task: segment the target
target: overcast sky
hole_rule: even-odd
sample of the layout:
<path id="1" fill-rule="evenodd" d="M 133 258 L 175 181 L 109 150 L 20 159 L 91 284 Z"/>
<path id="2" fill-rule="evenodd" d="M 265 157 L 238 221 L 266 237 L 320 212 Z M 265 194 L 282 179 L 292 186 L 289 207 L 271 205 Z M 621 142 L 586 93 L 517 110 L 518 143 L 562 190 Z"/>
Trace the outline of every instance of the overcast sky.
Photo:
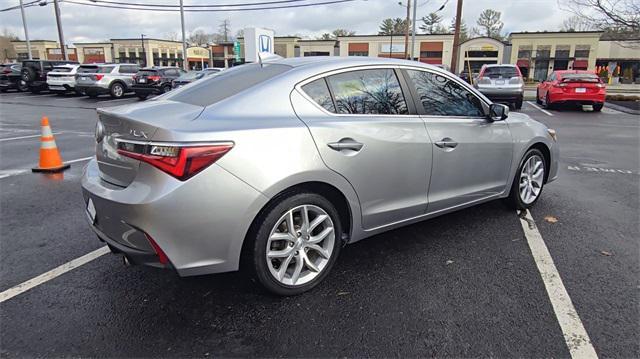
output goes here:
<path id="1" fill-rule="evenodd" d="M 298 35 L 307 38 L 313 38 L 336 28 L 355 30 L 359 34 L 376 34 L 381 20 L 388 17 L 404 17 L 407 10 L 398 4 L 398 0 L 360 0 L 352 2 L 304 8 L 239 12 L 209 13 L 185 13 L 186 31 L 201 29 L 214 33 L 223 19 L 230 19 L 233 35 L 239 29 L 249 26 L 264 27 L 274 29 L 277 36 Z M 165 38 L 168 32 L 180 32 L 180 13 L 165 13 L 91 7 L 62 2 L 61 7 L 63 29 L 67 43 L 106 40 L 110 38 L 124 38 L 139 37 L 141 33 L 153 38 Z M 473 27 L 479 14 L 483 9 L 491 8 L 501 12 L 505 33 L 516 31 L 556 31 L 568 15 L 559 8 L 556 0 L 465 0 L 463 8 L 463 19 L 469 28 Z M 42 7 L 30 7 L 25 10 L 31 39 L 57 40 L 54 10 L 52 4 Z M 0 13 L 0 26 L 24 38 L 20 10 Z M 418 18 L 440 7 L 445 0 L 418 0 Z M 456 0 L 449 0 L 441 14 L 444 19 L 443 23 L 447 27 L 455 13 Z M 185 4 L 246 3 L 260 0 L 184 0 Z M 176 4 L 179 0 L 119 0 L 128 2 Z M 0 0 L 0 9 L 20 4 L 19 0 Z M 307 0 L 318 2 L 326 0 Z"/>

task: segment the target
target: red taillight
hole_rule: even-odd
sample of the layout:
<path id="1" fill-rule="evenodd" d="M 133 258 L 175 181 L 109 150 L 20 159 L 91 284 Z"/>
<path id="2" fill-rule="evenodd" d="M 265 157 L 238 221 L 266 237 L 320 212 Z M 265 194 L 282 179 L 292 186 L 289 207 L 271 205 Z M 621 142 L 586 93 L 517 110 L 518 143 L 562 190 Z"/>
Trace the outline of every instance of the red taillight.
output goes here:
<path id="1" fill-rule="evenodd" d="M 134 81 L 137 79 L 137 75 L 133 75 L 132 78 Z"/>
<path id="2" fill-rule="evenodd" d="M 94 76 L 96 81 L 100 81 L 104 76 L 105 75 L 99 74 L 95 75 Z"/>
<path id="3" fill-rule="evenodd" d="M 148 79 L 152 81 L 158 81 L 160 80 L 160 76 L 155 75 L 153 76 L 148 76 Z"/>
<path id="4" fill-rule="evenodd" d="M 6 74 L 11 73 L 11 70 L 9 69 L 4 69 L 2 73 Z"/>
<path id="5" fill-rule="evenodd" d="M 139 160 L 149 164 L 165 172 L 181 181 L 185 181 L 214 163 L 234 147 L 232 143 L 224 143 L 212 145 L 183 146 L 177 145 L 155 145 L 151 144 L 142 146 L 126 142 L 119 142 L 117 151 L 121 155 Z"/>
<path id="6" fill-rule="evenodd" d="M 559 84 L 555 84 L 552 86 L 557 87 L 566 87 L 567 85 L 567 83 L 557 83 Z"/>
<path id="7" fill-rule="evenodd" d="M 145 236 L 153 248 L 156 253 L 159 262 L 163 265 L 165 265 L 169 263 L 169 261 L 168 257 L 160 247 L 151 236 L 146 233 L 145 232 Z"/>

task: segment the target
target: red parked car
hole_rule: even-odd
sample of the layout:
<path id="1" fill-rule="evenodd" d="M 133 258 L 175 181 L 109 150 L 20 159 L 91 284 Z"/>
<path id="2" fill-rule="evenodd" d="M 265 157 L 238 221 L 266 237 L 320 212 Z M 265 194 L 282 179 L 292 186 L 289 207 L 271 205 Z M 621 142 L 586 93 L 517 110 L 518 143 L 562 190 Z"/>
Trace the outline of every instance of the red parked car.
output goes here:
<path id="1" fill-rule="evenodd" d="M 567 103 L 579 105 L 592 105 L 595 112 L 601 111 L 605 101 L 606 93 L 606 86 L 598 76 L 593 72 L 581 70 L 564 70 L 562 71 L 553 71 L 546 80 L 540 83 L 537 88 L 537 95 L 536 102 L 541 105 L 543 104 L 547 108 L 551 108 L 557 104 Z"/>

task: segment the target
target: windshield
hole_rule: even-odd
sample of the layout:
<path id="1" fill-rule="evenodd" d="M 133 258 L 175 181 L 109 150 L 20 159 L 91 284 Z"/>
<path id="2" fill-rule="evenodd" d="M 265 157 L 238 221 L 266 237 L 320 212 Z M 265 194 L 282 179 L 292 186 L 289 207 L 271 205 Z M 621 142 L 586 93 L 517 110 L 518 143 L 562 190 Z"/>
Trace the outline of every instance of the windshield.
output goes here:
<path id="1" fill-rule="evenodd" d="M 170 92 L 166 99 L 200 106 L 208 106 L 224 99 L 232 96 L 265 81 L 273 78 L 291 69 L 290 66 L 279 64 L 264 64 L 264 66 L 257 64 L 244 64 L 221 72 L 215 76 L 209 76 L 189 86 L 180 89 L 174 92 Z"/>
<path id="2" fill-rule="evenodd" d="M 55 68 L 51 71 L 54 72 L 71 72 L 72 69 L 67 67 L 53 67 Z"/>
<path id="3" fill-rule="evenodd" d="M 515 67 L 507 66 L 503 66 L 499 67 L 486 67 L 483 73 L 483 77 L 496 78 L 505 78 L 518 77 L 519 73 Z"/>

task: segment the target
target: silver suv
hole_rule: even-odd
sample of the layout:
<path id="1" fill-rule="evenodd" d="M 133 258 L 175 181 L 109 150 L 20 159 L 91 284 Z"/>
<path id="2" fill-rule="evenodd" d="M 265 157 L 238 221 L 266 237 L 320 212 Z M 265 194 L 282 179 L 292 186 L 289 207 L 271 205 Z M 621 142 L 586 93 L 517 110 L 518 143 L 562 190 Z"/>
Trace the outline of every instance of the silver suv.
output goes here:
<path id="1" fill-rule="evenodd" d="M 516 109 L 521 109 L 523 101 L 524 83 L 522 75 L 518 67 L 514 65 L 483 65 L 474 86 L 487 97 L 495 102 L 505 102 L 509 104 L 513 104 Z"/>
<path id="2" fill-rule="evenodd" d="M 65 65 L 55 66 L 52 71 L 47 74 L 47 84 L 51 92 L 54 92 L 59 94 L 63 94 L 69 91 L 75 91 L 76 80 L 76 76 L 77 69 L 81 66 L 76 64 L 69 64 Z"/>
<path id="3" fill-rule="evenodd" d="M 139 71 L 139 65 L 135 64 L 94 64 L 90 65 L 81 65 L 77 71 L 76 80 L 76 90 L 85 94 L 91 97 L 96 97 L 101 94 L 109 94 L 114 98 L 120 98 L 126 93 L 132 91 L 131 87 L 133 84 L 133 76 Z"/>

